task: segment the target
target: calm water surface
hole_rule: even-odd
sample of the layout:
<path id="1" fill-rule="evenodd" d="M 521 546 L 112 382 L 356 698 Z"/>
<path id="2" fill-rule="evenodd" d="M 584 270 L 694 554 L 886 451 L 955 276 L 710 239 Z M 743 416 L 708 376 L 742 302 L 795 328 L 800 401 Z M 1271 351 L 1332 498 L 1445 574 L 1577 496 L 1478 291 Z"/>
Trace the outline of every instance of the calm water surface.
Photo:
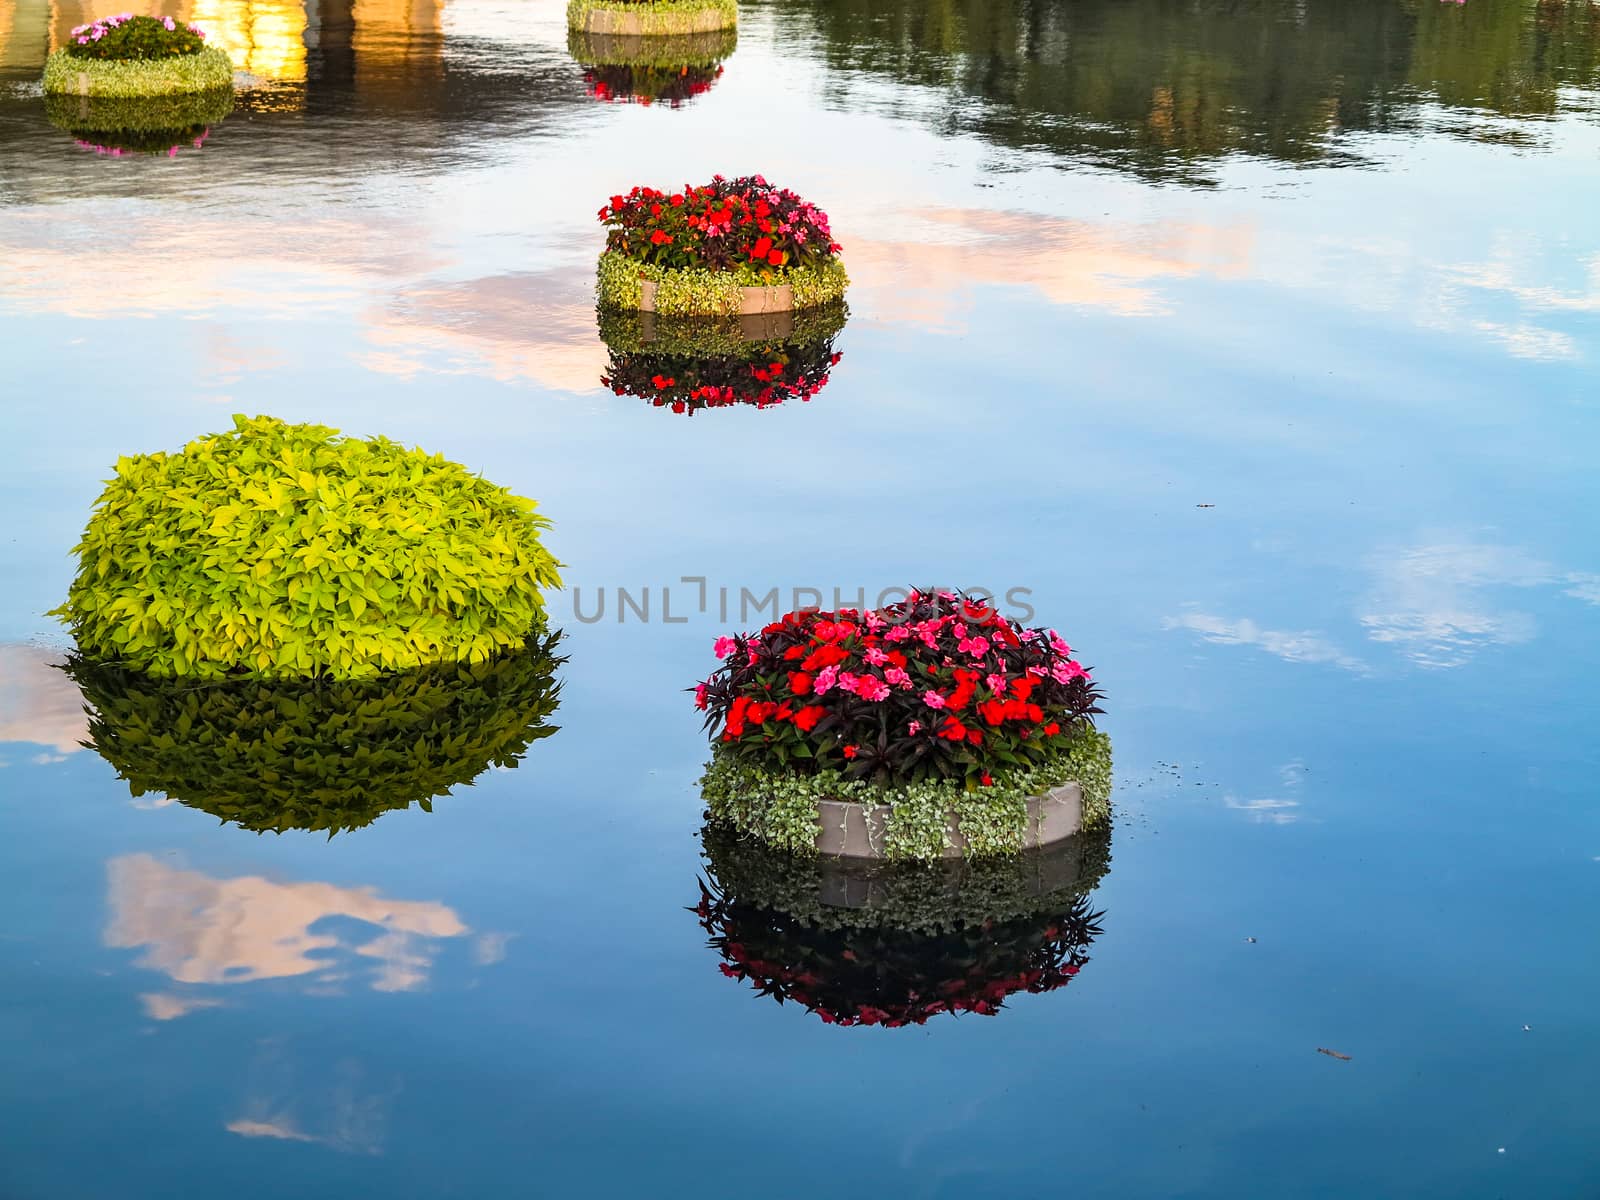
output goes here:
<path id="1" fill-rule="evenodd" d="M 204 22 L 254 79 L 231 114 L 166 157 L 99 154 L 47 120 L 36 76 L 66 29 L 98 11 L 76 0 L 0 0 L 0 435 L 9 451 L 0 546 L 0 1197 L 641 1196 L 1600 1197 L 1600 812 L 1593 716 L 1600 659 L 1600 348 L 1600 8 L 1580 0 L 1114 0 L 748 0 L 723 74 L 678 107 L 603 102 L 568 51 L 560 0 L 178 0 L 157 10 Z M 565 572 L 560 708 L 519 765 L 350 833 L 255 834 L 123 781 L 94 749 L 47 610 L 65 595 L 74 540 L 117 455 L 175 446 L 259 411 L 425 445 L 541 501 Z M 699 920 L 702 733 L 683 689 L 709 670 L 719 588 L 866 594 L 910 582 L 1027 590 L 1038 621 L 1061 627 L 1105 685 L 1118 765 L 1110 865 L 1090 899 L 1099 924 L 1069 985 L 908 1029 L 836 1028 L 733 977 Z M 691 180 L 759 170 L 829 209 L 855 283 L 830 382 L 810 403 L 679 415 L 609 391 L 590 296 L 604 198 L 633 184 Z M 651 590 L 651 621 L 617 620 L 616 589 Z"/>

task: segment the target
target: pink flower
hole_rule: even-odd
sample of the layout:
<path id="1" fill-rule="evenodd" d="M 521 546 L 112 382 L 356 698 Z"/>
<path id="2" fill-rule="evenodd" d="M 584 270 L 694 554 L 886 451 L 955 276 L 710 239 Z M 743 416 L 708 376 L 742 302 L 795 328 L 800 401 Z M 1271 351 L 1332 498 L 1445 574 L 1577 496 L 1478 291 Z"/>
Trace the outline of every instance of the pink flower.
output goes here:
<path id="1" fill-rule="evenodd" d="M 908 734 L 913 736 L 917 734 L 922 727 L 920 722 L 913 720 L 908 724 Z"/>
<path id="2" fill-rule="evenodd" d="M 1065 656 L 1071 654 L 1071 649 L 1055 630 L 1050 630 L 1047 634 L 1051 648 L 1058 654 Z"/>
<path id="3" fill-rule="evenodd" d="M 890 667 L 885 672 L 884 677 L 888 684 L 904 689 L 914 686 L 909 676 L 903 669 L 896 667 Z"/>
<path id="4" fill-rule="evenodd" d="M 697 709 L 705 709 L 707 706 L 707 696 L 708 688 L 705 682 L 698 684 L 695 690 L 695 704 Z"/>
<path id="5" fill-rule="evenodd" d="M 928 707 L 935 709 L 940 709 L 945 707 L 946 703 L 945 697 L 936 691 L 929 690 L 924 692 L 923 701 Z"/>
<path id="6" fill-rule="evenodd" d="M 731 637 L 723 636 L 716 639 L 714 646 L 714 654 L 720 659 L 727 659 L 737 651 L 737 641 Z"/>
<path id="7" fill-rule="evenodd" d="M 834 687 L 838 682 L 839 669 L 835 666 L 826 666 L 814 676 L 812 691 L 814 695 L 821 696 Z"/>
<path id="8" fill-rule="evenodd" d="M 974 637 L 970 638 L 963 638 L 958 645 L 958 649 L 975 657 L 981 658 L 989 651 L 990 645 L 987 639 L 982 637 Z"/>
<path id="9" fill-rule="evenodd" d="M 1075 661 L 1068 660 L 1055 664 L 1051 671 L 1052 677 L 1059 683 L 1066 683 L 1075 678 L 1087 678 L 1087 672 Z"/>
<path id="10" fill-rule="evenodd" d="M 877 647 L 870 647 L 865 650 L 863 657 L 869 665 L 878 666 L 884 665 L 888 660 L 887 654 Z"/>
<path id="11" fill-rule="evenodd" d="M 985 677 L 985 681 L 990 690 L 999 695 L 1006 694 L 1009 685 L 1007 678 L 1001 674 L 991 674 Z"/>
<path id="12" fill-rule="evenodd" d="M 892 642 L 897 642 L 905 640 L 911 636 L 910 630 L 903 625 L 895 625 L 888 630 L 883 636 L 885 641 Z"/>
<path id="13" fill-rule="evenodd" d="M 1027 674 L 1039 678 L 1044 677 L 1047 673 L 1046 669 L 1042 666 L 1036 664 L 1030 665 L 1027 669 Z"/>

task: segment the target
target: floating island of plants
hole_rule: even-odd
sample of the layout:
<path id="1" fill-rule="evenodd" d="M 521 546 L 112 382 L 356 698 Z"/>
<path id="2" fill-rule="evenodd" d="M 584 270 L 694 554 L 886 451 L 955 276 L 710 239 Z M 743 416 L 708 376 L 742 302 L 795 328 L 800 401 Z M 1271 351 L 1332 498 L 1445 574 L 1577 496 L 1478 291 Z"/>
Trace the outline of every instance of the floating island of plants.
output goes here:
<path id="1" fill-rule="evenodd" d="M 713 822 L 702 833 L 708 868 L 694 912 L 719 956 L 723 975 L 749 983 L 760 995 L 798 1004 L 831 1025 L 918 1026 L 941 1014 L 996 1015 L 1014 994 L 1052 992 L 1069 983 L 1089 960 L 1088 947 L 1103 930 L 1088 897 L 1109 866 L 1109 823 L 1043 849 L 1003 859 L 935 864 L 868 863 L 791 854 Z"/>
<path id="2" fill-rule="evenodd" d="M 678 414 L 741 405 L 766 408 L 788 401 L 810 401 L 829 381 L 831 371 L 843 356 L 832 348 L 849 315 L 843 301 L 810 309 L 753 316 L 713 318 L 676 318 L 624 310 L 599 310 L 599 329 L 610 355 L 602 383 L 618 395 L 636 396 Z"/>
<path id="3" fill-rule="evenodd" d="M 212 126 L 222 121 L 233 109 L 234 93 L 230 88 L 197 93 L 186 93 L 139 99 L 54 94 L 45 96 L 46 118 L 55 126 L 71 134 L 82 148 L 111 156 L 140 155 L 176 155 L 185 148 L 199 149 L 208 137 Z"/>
<path id="4" fill-rule="evenodd" d="M 568 28 L 593 34 L 654 37 L 682 36 L 735 28 L 737 22 L 737 0 L 568 0 Z"/>
<path id="5" fill-rule="evenodd" d="M 180 451 L 121 458 L 76 549 L 79 565 L 66 602 L 55 612 L 70 625 L 81 655 L 158 677 L 215 680 L 245 675 L 267 678 L 357 679 L 442 662 L 481 663 L 524 646 L 545 615 L 541 589 L 560 585 L 556 562 L 539 540 L 548 524 L 532 503 L 444 459 L 382 439 L 341 438 L 335 429 L 236 415 L 234 430 L 197 439 Z"/>
<path id="6" fill-rule="evenodd" d="M 640 186 L 625 195 L 614 195 L 598 214 L 608 231 L 606 248 L 599 261 L 597 291 L 600 308 L 649 311 L 671 316 L 737 316 L 815 307 L 841 300 L 849 282 L 825 213 L 789 190 L 776 188 L 759 175 L 730 180 L 717 175 L 710 184 L 668 192 Z"/>
<path id="7" fill-rule="evenodd" d="M 47 57 L 42 84 L 46 94 L 122 98 L 141 98 L 225 91 L 232 89 L 233 67 L 226 52 L 206 45 L 204 31 L 195 24 L 182 25 L 170 17 L 137 16 L 125 12 L 74 28 L 66 44 Z"/>
<path id="8" fill-rule="evenodd" d="M 155 792 L 252 831 L 315 830 L 332 834 L 365 826 L 386 812 L 416 805 L 431 813 L 433 800 L 471 782 L 490 767 L 513 768 L 532 742 L 558 732 L 549 720 L 559 704 L 558 635 L 538 631 L 517 647 L 480 662 L 452 662 L 353 680 L 231 678 L 205 681 L 158 677 L 74 655 L 64 668 L 81 689 L 90 711 L 89 745 L 111 764 L 136 797 Z"/>
<path id="9" fill-rule="evenodd" d="M 1014 854 L 1108 822 L 1111 780 L 1110 739 L 1093 727 L 1102 694 L 1055 630 L 1024 628 L 984 602 L 943 590 L 912 592 L 905 601 L 876 610 L 798 611 L 754 633 L 717 639 L 715 651 L 724 664 L 694 690 L 715 748 L 701 784 L 711 817 L 780 848 L 800 852 L 917 860 Z"/>
<path id="10" fill-rule="evenodd" d="M 592 34 L 576 29 L 569 30 L 569 50 L 582 67 L 589 95 L 609 103 L 666 104 L 674 108 L 710 89 L 723 73 L 722 61 L 737 47 L 737 32 L 733 28 L 679 37 L 628 37 Z"/>

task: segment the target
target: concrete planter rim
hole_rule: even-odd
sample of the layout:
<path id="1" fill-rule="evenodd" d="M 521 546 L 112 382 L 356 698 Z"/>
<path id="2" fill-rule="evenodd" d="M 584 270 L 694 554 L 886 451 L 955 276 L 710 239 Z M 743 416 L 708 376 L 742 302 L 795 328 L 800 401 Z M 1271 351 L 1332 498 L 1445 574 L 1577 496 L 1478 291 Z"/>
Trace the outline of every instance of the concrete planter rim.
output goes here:
<path id="1" fill-rule="evenodd" d="M 885 804 L 869 805 L 854 801 L 823 798 L 816 802 L 820 827 L 815 848 L 821 855 L 844 860 L 887 860 L 886 829 L 892 806 Z M 1083 827 L 1083 789 L 1077 781 L 1067 781 L 1039 795 L 1026 797 L 1027 819 L 1020 850 L 1025 852 L 1053 845 L 1079 833 Z M 947 814 L 943 859 L 963 858 L 967 844 L 954 811 Z"/>

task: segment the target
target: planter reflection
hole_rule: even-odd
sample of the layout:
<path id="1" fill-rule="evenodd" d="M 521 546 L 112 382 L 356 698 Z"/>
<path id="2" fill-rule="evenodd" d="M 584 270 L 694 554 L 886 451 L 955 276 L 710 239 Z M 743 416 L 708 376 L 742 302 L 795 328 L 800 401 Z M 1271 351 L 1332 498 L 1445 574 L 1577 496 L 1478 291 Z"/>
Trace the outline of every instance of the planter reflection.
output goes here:
<path id="1" fill-rule="evenodd" d="M 89 745 L 113 766 L 135 797 L 155 792 L 255 832 L 301 829 L 335 833 L 364 827 L 386 812 L 416 805 L 430 812 L 432 799 L 470 782 L 491 766 L 514 767 L 531 743 L 558 732 L 548 721 L 559 705 L 559 632 L 531 636 L 522 648 L 478 664 L 450 663 L 351 681 L 237 679 L 211 682 L 159 678 L 74 655 L 63 668 L 78 684 L 90 708 Z"/>
<path id="2" fill-rule="evenodd" d="M 832 368 L 842 359 L 833 344 L 848 319 L 848 310 L 842 301 L 812 309 L 720 318 L 670 317 L 648 312 L 600 309 L 599 332 L 610 354 L 602 384 L 618 395 L 634 395 L 678 414 L 745 404 L 762 409 L 788 401 L 808 401 L 828 384 Z"/>
<path id="3" fill-rule="evenodd" d="M 1089 895 L 1110 867 L 1110 826 L 1007 860 L 904 865 L 791 855 L 712 823 L 701 832 L 708 867 L 695 912 L 728 977 L 746 981 L 761 995 L 799 1004 L 830 1025 L 917 1026 L 942 1013 L 996 1014 L 1014 994 L 1052 992 L 1070 982 L 1089 960 L 1088 948 L 1103 930 Z"/>
<path id="4" fill-rule="evenodd" d="M 72 135 L 81 147 L 110 156 L 153 155 L 175 156 L 185 148 L 200 149 L 214 127 L 232 112 L 235 94 L 231 88 L 201 93 L 142 98 L 51 95 L 45 97 L 46 115 L 51 124 Z"/>
<path id="5" fill-rule="evenodd" d="M 737 44 L 736 30 L 730 29 L 676 37 L 652 37 L 594 34 L 575 29 L 569 30 L 568 45 L 573 58 L 583 67 L 588 94 L 601 101 L 647 104 L 664 103 L 675 108 L 710 89 L 723 72 L 722 61 L 731 55 Z"/>

